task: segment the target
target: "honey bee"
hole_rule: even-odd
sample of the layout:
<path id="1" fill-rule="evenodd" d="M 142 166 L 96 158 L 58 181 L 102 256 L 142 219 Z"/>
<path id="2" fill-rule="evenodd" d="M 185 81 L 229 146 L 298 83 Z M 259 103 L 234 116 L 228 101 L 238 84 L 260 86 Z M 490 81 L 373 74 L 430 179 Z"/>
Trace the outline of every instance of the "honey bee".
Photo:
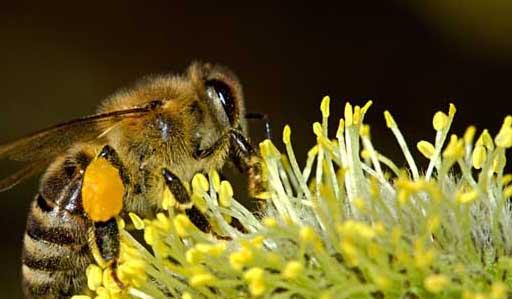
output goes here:
<path id="1" fill-rule="evenodd" d="M 0 190 L 11 188 L 22 180 L 46 169 L 41 178 L 39 189 L 31 205 L 24 238 L 22 257 L 22 286 L 26 298 L 67 298 L 86 290 L 85 268 L 94 261 L 93 252 L 97 252 L 104 264 L 115 269 L 120 247 L 119 233 L 116 218 L 134 212 L 145 217 L 153 217 L 161 208 L 161 197 L 166 188 L 172 192 L 177 202 L 195 225 L 206 233 L 212 231 L 207 217 L 190 203 L 189 196 L 182 182 L 190 180 L 195 173 L 221 169 L 229 161 L 249 176 L 249 194 L 256 198 L 263 189 L 260 158 L 248 141 L 242 89 L 237 77 L 225 67 L 207 63 L 192 63 L 184 74 L 147 77 L 130 89 L 122 90 L 102 102 L 96 115 L 76 119 L 38 132 L 22 139 L 0 146 L 0 158 L 24 162 L 24 166 L 17 172 L 0 182 Z"/>

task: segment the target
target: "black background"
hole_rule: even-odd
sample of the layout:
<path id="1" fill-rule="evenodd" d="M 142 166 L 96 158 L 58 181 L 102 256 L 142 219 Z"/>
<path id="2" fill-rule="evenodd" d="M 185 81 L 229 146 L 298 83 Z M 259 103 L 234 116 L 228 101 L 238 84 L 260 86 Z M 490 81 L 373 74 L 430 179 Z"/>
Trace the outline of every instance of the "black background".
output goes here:
<path id="1" fill-rule="evenodd" d="M 357 4 L 289 1 L 259 2 L 255 5 L 240 1 L 233 3 L 166 1 L 106 2 L 99 5 L 32 3 L 3 4 L 0 8 L 0 142 L 5 141 L 64 120 L 92 113 L 101 99 L 146 74 L 165 72 L 181 72 L 193 60 L 220 62 L 232 68 L 243 82 L 248 110 L 268 113 L 272 120 L 276 144 L 280 144 L 282 126 L 288 122 L 292 127 L 292 136 L 300 161 L 313 141 L 311 124 L 320 118 L 319 103 L 324 94 L 332 97 L 332 115 L 340 116 L 346 101 L 361 105 L 370 98 L 375 102 L 368 116 L 375 142 L 387 154 L 405 165 L 391 135 L 385 127 L 382 114 L 385 109 L 392 111 L 412 148 L 419 139 L 433 140 L 431 117 L 438 109 L 446 110 L 451 100 L 459 107 L 453 130 L 460 135 L 468 124 L 475 124 L 496 133 L 504 116 L 510 112 L 511 29 L 508 23 L 509 7 L 501 2 L 486 2 L 486 7 L 478 7 L 478 1 L 451 2 L 445 6 L 439 1 L 413 5 L 403 1 L 361 1 Z M 0 226 L 3 231 L 0 252 L 0 292 L 2 298 L 20 298 L 20 249 L 27 209 L 38 182 L 34 179 L 0 195 Z M 261 140 L 262 126 L 252 124 L 253 141 Z M 9 164 L 0 168 L 1 175 L 9 173 Z"/>

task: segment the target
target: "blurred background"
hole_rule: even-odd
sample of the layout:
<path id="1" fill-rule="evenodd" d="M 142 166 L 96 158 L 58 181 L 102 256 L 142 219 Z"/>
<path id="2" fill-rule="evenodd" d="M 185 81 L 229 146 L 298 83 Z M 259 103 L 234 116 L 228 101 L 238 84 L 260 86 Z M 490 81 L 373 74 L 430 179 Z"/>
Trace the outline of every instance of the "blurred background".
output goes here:
<path id="1" fill-rule="evenodd" d="M 100 100 L 148 73 L 181 72 L 193 60 L 220 62 L 232 68 L 243 82 L 248 110 L 267 113 L 271 117 L 276 143 L 280 144 L 282 126 L 288 122 L 292 127 L 292 136 L 300 161 L 313 141 L 311 124 L 320 118 L 319 103 L 324 94 L 332 97 L 332 115 L 340 117 L 345 101 L 363 105 L 369 98 L 375 101 L 366 121 L 371 124 L 374 142 L 388 155 L 405 165 L 390 132 L 385 128 L 382 113 L 386 108 L 392 111 L 413 150 L 420 139 L 434 140 L 430 117 L 439 109 L 446 111 L 449 102 L 456 103 L 458 110 L 453 130 L 460 135 L 467 125 L 473 124 L 496 133 L 505 115 L 511 113 L 512 29 L 510 4 L 505 1 L 405 1 L 381 0 L 331 4 L 320 1 L 259 2 L 254 6 L 246 1 L 222 4 L 212 1 L 103 2 L 97 6 L 88 1 L 86 7 L 72 1 L 65 4 L 11 2 L 2 4 L 0 11 L 0 143 L 61 121 L 93 113 Z M 38 185 L 34 179 L 0 195 L 0 226 L 3 230 L 0 251 L 0 298 L 20 298 L 20 249 L 28 206 Z M 252 122 L 251 131 L 255 144 L 262 139 L 263 125 Z M 8 173 L 9 167 L 6 163 L 0 170 L 1 176 Z"/>

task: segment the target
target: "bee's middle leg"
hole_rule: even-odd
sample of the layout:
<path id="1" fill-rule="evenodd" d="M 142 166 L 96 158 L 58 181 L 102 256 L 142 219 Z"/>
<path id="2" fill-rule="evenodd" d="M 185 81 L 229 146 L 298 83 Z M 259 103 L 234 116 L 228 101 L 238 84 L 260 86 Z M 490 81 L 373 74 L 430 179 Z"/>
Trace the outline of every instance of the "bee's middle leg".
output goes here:
<path id="1" fill-rule="evenodd" d="M 193 205 L 189 195 L 185 187 L 181 181 L 174 173 L 169 170 L 164 168 L 162 171 L 163 178 L 166 185 L 175 198 L 177 203 L 177 208 L 184 210 L 186 214 L 194 225 L 202 231 L 208 234 L 211 230 L 211 226 L 206 217 L 198 208 Z"/>
<path id="2" fill-rule="evenodd" d="M 178 209 L 184 210 L 185 213 L 193 224 L 200 230 L 205 233 L 210 233 L 214 236 L 219 239 L 229 239 L 229 237 L 222 236 L 218 234 L 213 230 L 211 225 L 206 216 L 195 206 L 193 204 L 187 191 L 185 187 L 181 181 L 174 173 L 169 170 L 164 168 L 162 171 L 162 173 L 166 185 L 175 198 L 176 200 Z"/>

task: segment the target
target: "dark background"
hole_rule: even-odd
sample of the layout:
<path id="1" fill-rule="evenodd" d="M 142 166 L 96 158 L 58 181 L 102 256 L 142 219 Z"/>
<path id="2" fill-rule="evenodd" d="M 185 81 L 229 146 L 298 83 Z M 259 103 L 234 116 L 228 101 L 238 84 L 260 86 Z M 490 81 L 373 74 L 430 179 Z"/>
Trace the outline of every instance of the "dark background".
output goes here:
<path id="1" fill-rule="evenodd" d="M 0 143 L 66 119 L 93 113 L 101 99 L 146 74 L 161 72 L 180 72 L 194 59 L 223 63 L 232 68 L 243 81 L 248 110 L 268 113 L 272 120 L 276 143 L 280 144 L 282 126 L 288 122 L 293 128 L 293 139 L 301 161 L 313 140 L 310 124 L 319 119 L 319 102 L 324 95 L 331 95 L 333 115 L 340 116 L 345 100 L 360 105 L 370 98 L 375 102 L 368 116 L 375 142 L 385 153 L 404 164 L 391 135 L 385 128 L 382 113 L 386 109 L 392 110 L 412 149 L 419 139 L 433 140 L 431 117 L 436 110 L 447 110 L 448 102 L 456 103 L 458 111 L 454 127 L 459 135 L 468 124 L 487 127 L 495 134 L 504 116 L 511 112 L 510 93 L 510 72 L 512 68 L 512 23 L 508 22 L 511 7 L 498 1 L 433 1 L 427 3 L 384 0 L 332 5 L 320 1 L 260 3 L 256 6 L 240 1 L 235 4 L 200 2 L 189 4 L 184 1 L 103 3 L 81 7 L 76 4 L 25 3 L 3 4 L 0 8 Z M 2 298 L 20 298 L 20 249 L 27 209 L 38 183 L 34 179 L 0 195 L 2 239 L 0 254 L 0 293 Z M 262 127 L 253 123 L 254 141 L 261 140 Z M 0 175 L 8 174 L 8 165 L 0 168 Z"/>

